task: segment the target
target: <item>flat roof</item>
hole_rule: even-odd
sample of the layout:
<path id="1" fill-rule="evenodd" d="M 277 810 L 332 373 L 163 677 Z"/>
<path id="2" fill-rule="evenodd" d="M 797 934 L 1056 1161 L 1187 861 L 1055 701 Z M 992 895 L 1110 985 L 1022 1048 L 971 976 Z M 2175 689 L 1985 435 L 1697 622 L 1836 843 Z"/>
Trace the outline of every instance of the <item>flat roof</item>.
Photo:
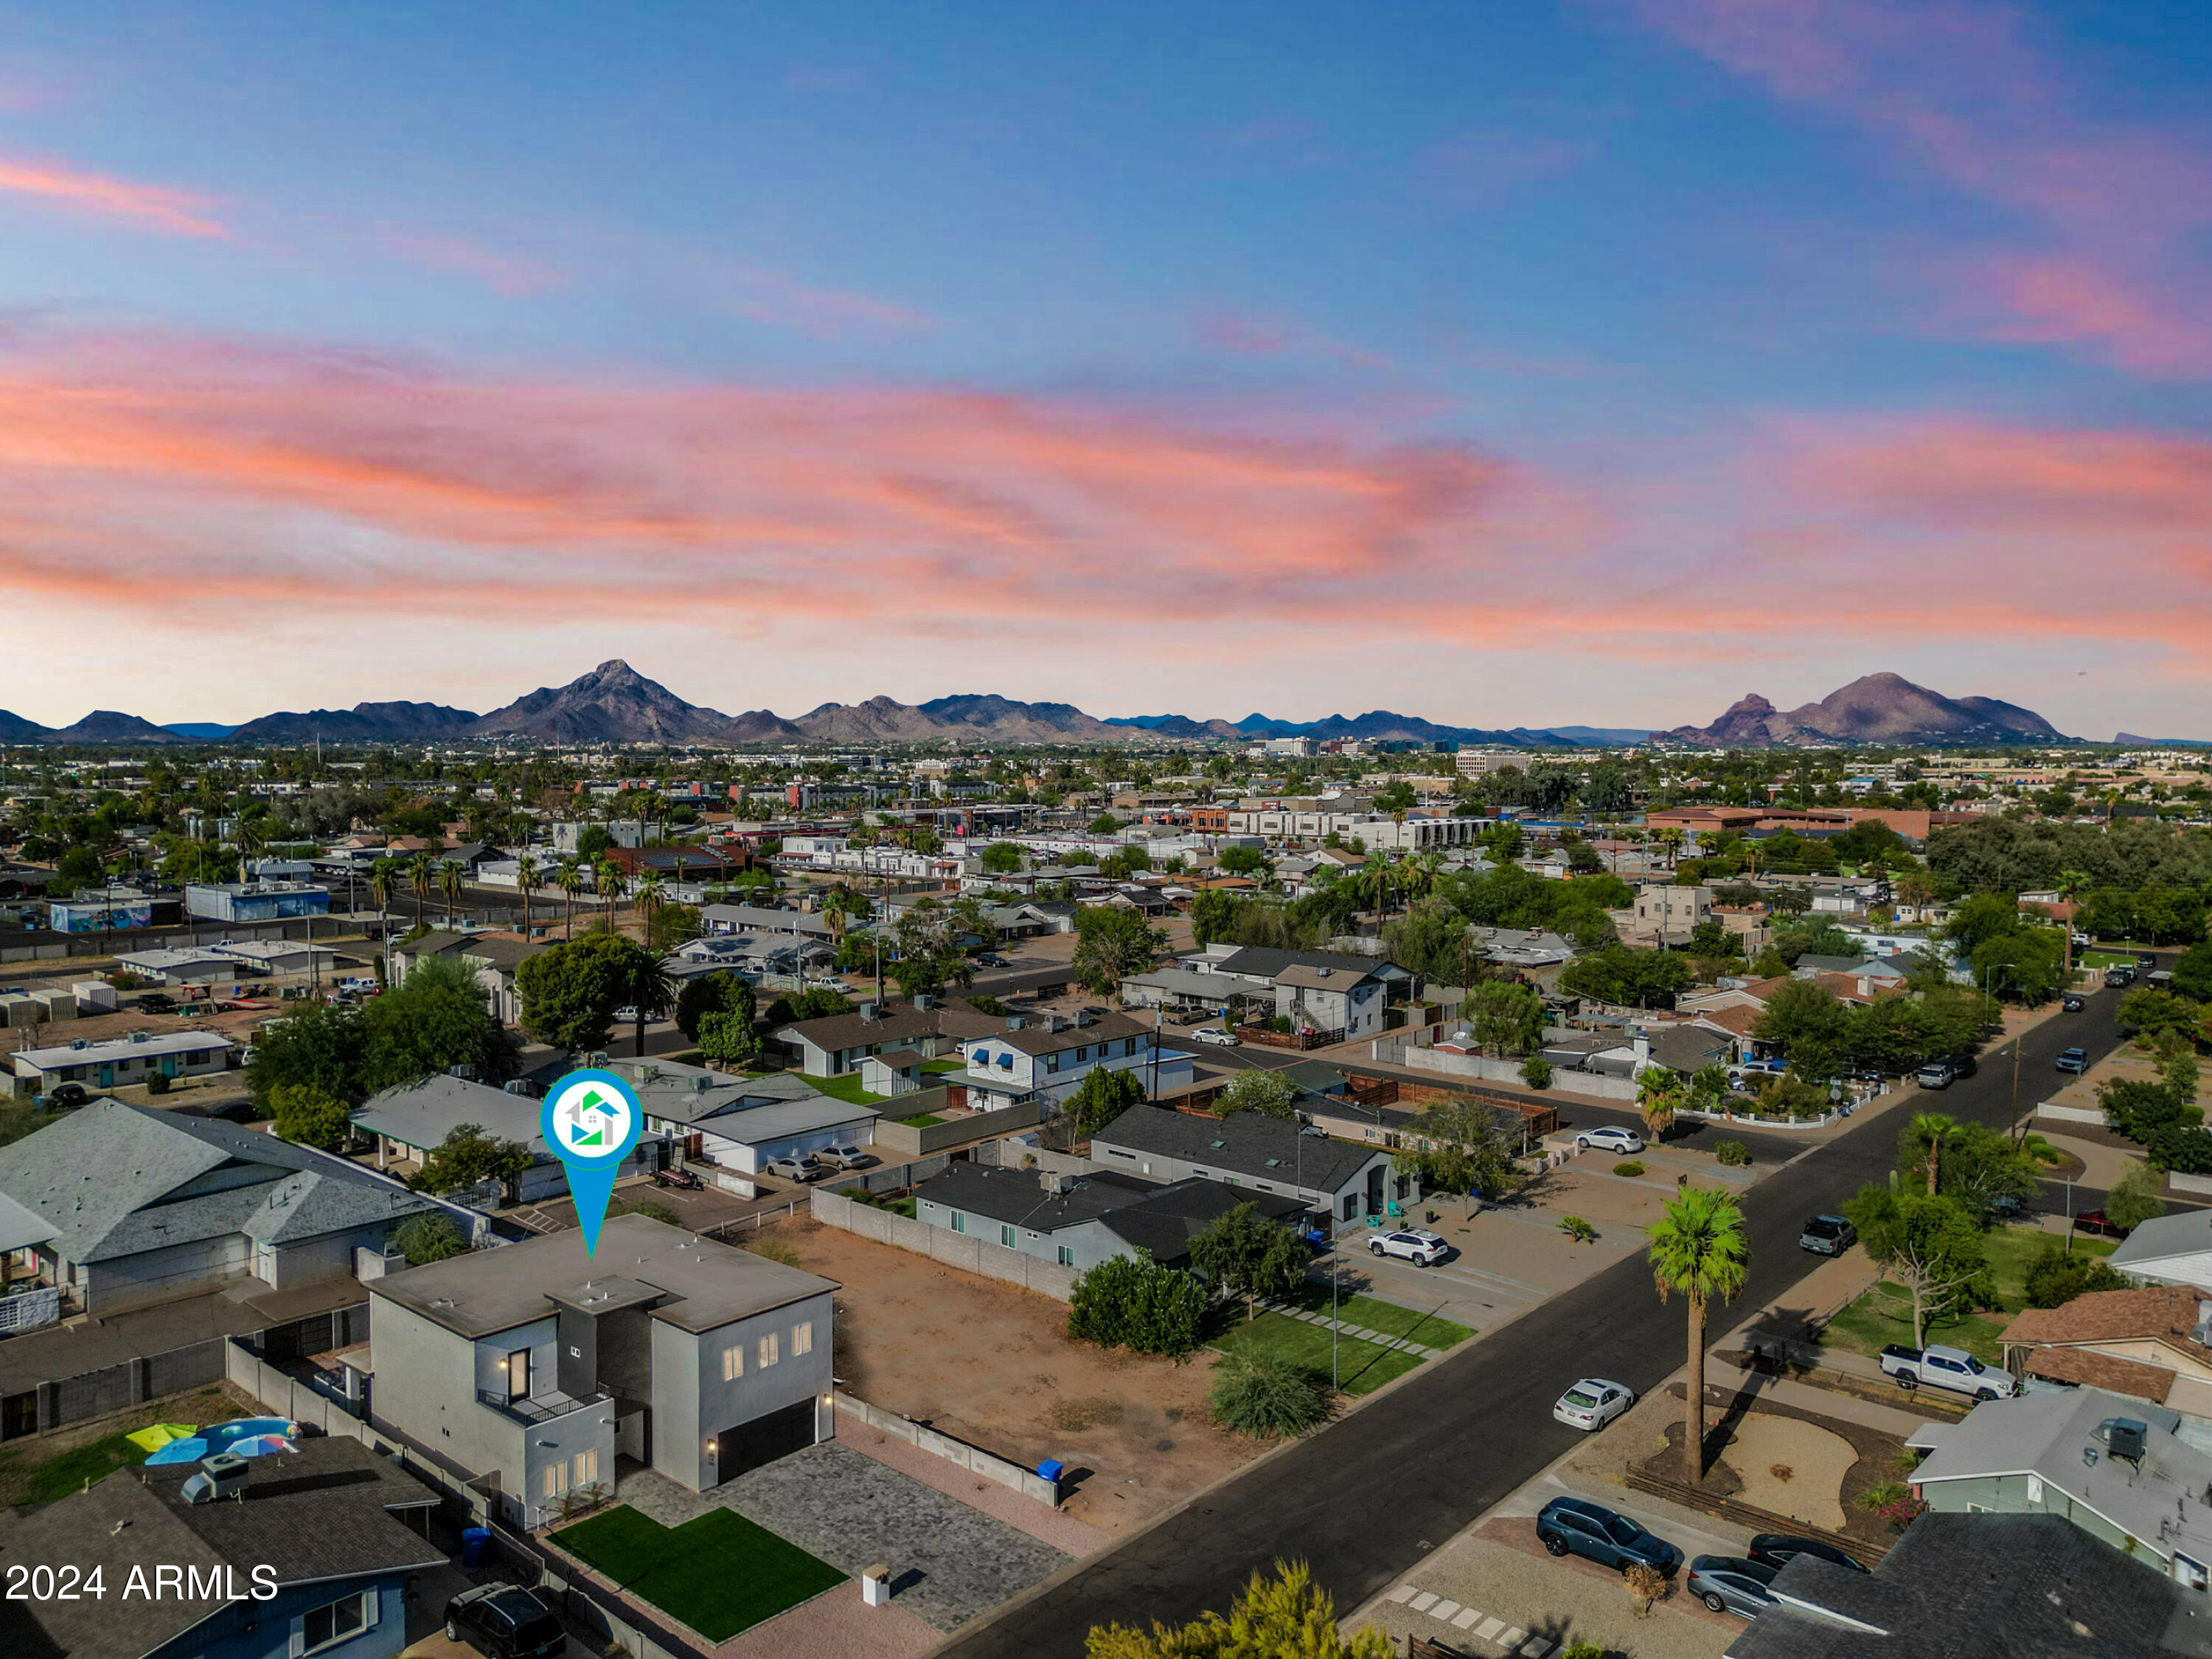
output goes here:
<path id="1" fill-rule="evenodd" d="M 127 1057 L 198 1053 L 235 1047 L 231 1039 L 212 1033 L 181 1031 L 146 1036 L 141 1040 L 125 1038 L 87 1043 L 82 1048 L 70 1045 L 16 1051 L 12 1059 L 42 1071 L 61 1066 L 104 1063 Z"/>
<path id="2" fill-rule="evenodd" d="M 372 1297 L 385 1298 L 471 1340 L 549 1316 L 559 1304 L 601 1311 L 636 1304 L 635 1287 L 645 1286 L 666 1298 L 650 1309 L 650 1316 L 696 1334 L 840 1289 L 836 1282 L 635 1214 L 610 1217 L 602 1228 L 596 1255 L 586 1254 L 581 1231 L 571 1229 L 501 1247 L 476 1251 L 376 1279 L 367 1286 Z M 611 1302 L 587 1299 L 612 1294 Z"/>

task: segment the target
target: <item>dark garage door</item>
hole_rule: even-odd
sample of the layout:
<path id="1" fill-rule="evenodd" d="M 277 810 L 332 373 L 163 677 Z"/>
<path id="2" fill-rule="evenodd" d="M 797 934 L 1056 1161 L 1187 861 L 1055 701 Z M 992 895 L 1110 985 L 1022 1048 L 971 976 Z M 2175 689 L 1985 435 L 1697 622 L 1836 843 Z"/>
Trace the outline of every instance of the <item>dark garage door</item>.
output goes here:
<path id="1" fill-rule="evenodd" d="M 729 1480 L 815 1443 L 815 1402 L 810 1398 L 717 1434 L 716 1485 Z"/>

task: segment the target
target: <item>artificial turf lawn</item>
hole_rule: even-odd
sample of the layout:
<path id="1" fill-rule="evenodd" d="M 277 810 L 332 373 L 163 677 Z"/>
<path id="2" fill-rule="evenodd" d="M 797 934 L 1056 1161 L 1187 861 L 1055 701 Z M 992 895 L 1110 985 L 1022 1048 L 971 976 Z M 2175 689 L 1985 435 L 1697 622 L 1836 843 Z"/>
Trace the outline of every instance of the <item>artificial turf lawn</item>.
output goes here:
<path id="1" fill-rule="evenodd" d="M 1219 1351 L 1255 1357 L 1268 1353 L 1291 1361 L 1326 1380 L 1330 1376 L 1334 1339 L 1341 1391 L 1348 1395 L 1361 1396 L 1424 1362 L 1418 1356 L 1399 1350 L 1389 1350 L 1351 1336 L 1334 1336 L 1328 1328 L 1306 1323 L 1271 1311 L 1249 1322 L 1237 1317 L 1211 1344 Z"/>
<path id="2" fill-rule="evenodd" d="M 1993 1228 L 1984 1238 L 1985 1255 L 2002 1311 L 1973 1313 L 1950 1319 L 1930 1319 L 1927 1324 L 1927 1342 L 1961 1348 L 1993 1364 L 2002 1359 L 1998 1337 L 2013 1316 L 2026 1306 L 2025 1274 L 2030 1260 L 2045 1239 L 2063 1237 L 2023 1225 Z M 1913 1335 L 1909 1305 L 1893 1285 L 1870 1291 L 1835 1315 L 1821 1334 L 1823 1342 L 1873 1357 L 1890 1344 L 1912 1345 Z M 2075 1255 L 2107 1257 L 2117 1246 L 2113 1241 L 2077 1233 L 2071 1245 Z"/>
<path id="3" fill-rule="evenodd" d="M 627 1590 L 666 1613 L 712 1643 L 720 1643 L 843 1582 L 847 1575 L 728 1509 L 717 1508 L 676 1528 L 667 1528 L 627 1505 L 619 1505 L 554 1534 L 557 1544 Z"/>
<path id="4" fill-rule="evenodd" d="M 1474 1334 L 1473 1328 L 1380 1298 L 1352 1293 L 1337 1298 L 1335 1316 L 1341 1322 L 1373 1330 L 1391 1337 L 1408 1338 L 1425 1346 L 1441 1351 L 1450 1347 Z M 1291 1299 L 1301 1309 L 1328 1315 L 1332 1303 L 1328 1285 L 1309 1282 Z"/>

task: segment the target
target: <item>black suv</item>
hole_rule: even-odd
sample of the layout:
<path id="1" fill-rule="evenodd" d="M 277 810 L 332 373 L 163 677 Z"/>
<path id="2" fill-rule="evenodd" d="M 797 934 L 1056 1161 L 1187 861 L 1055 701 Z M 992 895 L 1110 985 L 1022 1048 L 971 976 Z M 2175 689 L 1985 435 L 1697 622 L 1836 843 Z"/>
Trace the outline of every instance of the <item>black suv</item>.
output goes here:
<path id="1" fill-rule="evenodd" d="M 445 1631 L 448 1641 L 465 1641 L 490 1659 L 553 1659 L 567 1651 L 567 1631 L 550 1610 L 531 1592 L 512 1585 L 494 1583 L 476 1587 L 448 1601 L 445 1613 Z"/>
<path id="2" fill-rule="evenodd" d="M 1577 1554 L 1624 1571 L 1632 1565 L 1646 1565 L 1669 1574 L 1682 1562 L 1682 1553 L 1631 1519 L 1595 1504 L 1565 1497 L 1547 1504 L 1537 1521 L 1538 1538 L 1553 1557 Z"/>
<path id="3" fill-rule="evenodd" d="M 1747 1557 L 1753 1562 L 1778 1571 L 1799 1553 L 1807 1555 L 1860 1572 L 1868 1571 L 1863 1564 L 1841 1549 L 1820 1540 L 1789 1534 L 1759 1534 L 1752 1538 Z"/>

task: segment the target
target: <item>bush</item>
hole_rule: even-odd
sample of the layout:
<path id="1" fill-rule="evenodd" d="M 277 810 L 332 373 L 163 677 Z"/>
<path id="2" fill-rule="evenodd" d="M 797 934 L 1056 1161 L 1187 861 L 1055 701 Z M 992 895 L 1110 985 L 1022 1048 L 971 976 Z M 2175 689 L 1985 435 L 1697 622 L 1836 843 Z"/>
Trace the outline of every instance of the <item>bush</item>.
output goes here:
<path id="1" fill-rule="evenodd" d="M 1724 1139 L 1716 1142 L 1713 1150 L 1717 1161 L 1725 1166 L 1748 1167 L 1752 1162 L 1748 1146 L 1741 1141 L 1732 1139 Z"/>
<path id="2" fill-rule="evenodd" d="M 1616 1164 L 1611 1172 L 1617 1176 L 1631 1178 L 1641 1176 L 1645 1173 L 1645 1166 L 1642 1162 L 1632 1159 Z"/>
<path id="3" fill-rule="evenodd" d="M 1555 1224 L 1557 1229 L 1577 1243 L 1594 1242 L 1597 1236 L 1595 1226 L 1585 1218 L 1575 1214 L 1566 1214 L 1560 1217 Z"/>
<path id="4" fill-rule="evenodd" d="M 417 1215 L 401 1224 L 392 1237 L 411 1267 L 445 1260 L 466 1251 L 467 1243 L 456 1225 L 442 1214 Z"/>
<path id="5" fill-rule="evenodd" d="M 797 1250 L 784 1239 L 762 1238 L 743 1247 L 749 1253 L 793 1268 L 799 1268 L 802 1266 Z"/>
<path id="6" fill-rule="evenodd" d="M 1911 1498 L 1910 1488 L 1900 1483 L 1892 1481 L 1880 1483 L 1858 1493 L 1854 1500 L 1856 1506 L 1866 1512 L 1879 1512 Z"/>
<path id="7" fill-rule="evenodd" d="M 1271 1029 L 1278 1034 L 1289 1035 L 1293 1031 L 1292 1021 L 1286 1016 L 1279 1015 L 1273 1018 L 1270 1023 Z"/>
<path id="8" fill-rule="evenodd" d="M 1548 1089 L 1552 1082 L 1553 1069 L 1552 1063 L 1540 1056 L 1533 1056 L 1525 1061 L 1521 1068 L 1521 1077 L 1532 1090 L 1541 1091 Z"/>
<path id="9" fill-rule="evenodd" d="M 1115 1256 L 1078 1277 L 1071 1300 L 1067 1328 L 1070 1337 L 1103 1346 L 1125 1346 L 1138 1352 L 1181 1356 L 1196 1348 L 1207 1296 L 1194 1279 L 1181 1271 L 1154 1263 L 1147 1252 L 1131 1256 Z"/>
<path id="10" fill-rule="evenodd" d="M 158 1096 L 168 1093 L 172 1086 L 172 1079 L 167 1074 L 157 1072 L 147 1077 L 146 1085 L 149 1095 Z"/>
<path id="11" fill-rule="evenodd" d="M 2058 1307 L 2084 1293 L 2127 1288 L 2127 1280 L 2100 1257 L 2072 1255 L 2063 1241 L 2054 1237 L 2043 1241 L 2024 1273 L 2027 1305 L 2042 1310 Z"/>
<path id="12" fill-rule="evenodd" d="M 1330 1408 L 1327 1387 L 1318 1375 L 1280 1356 L 1265 1354 L 1249 1358 L 1231 1352 L 1222 1359 L 1208 1395 L 1208 1413 L 1215 1424 L 1250 1437 L 1267 1438 L 1300 1435 L 1327 1419 Z"/>

